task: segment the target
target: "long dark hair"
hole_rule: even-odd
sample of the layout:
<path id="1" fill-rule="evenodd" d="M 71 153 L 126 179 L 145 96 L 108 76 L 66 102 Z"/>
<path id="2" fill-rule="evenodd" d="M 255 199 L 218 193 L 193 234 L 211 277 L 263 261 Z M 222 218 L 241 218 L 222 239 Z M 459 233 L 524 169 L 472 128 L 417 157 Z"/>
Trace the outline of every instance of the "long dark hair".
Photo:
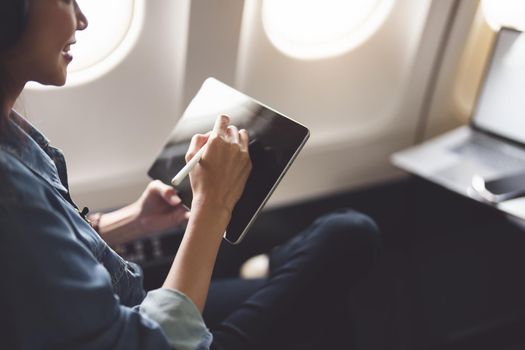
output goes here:
<path id="1" fill-rule="evenodd" d="M 29 0 L 3 0 L 0 3 L 0 51 L 3 51 L 14 45 L 18 40 L 25 29 L 27 20 L 27 12 L 29 4 Z"/>
<path id="2" fill-rule="evenodd" d="M 0 3 L 0 103 L 2 104 L 0 112 L 0 133 L 5 129 L 4 125 L 8 116 L 4 115 L 3 109 L 3 104 L 6 103 L 6 94 L 10 83 L 9 72 L 7 72 L 3 63 L 10 48 L 16 44 L 25 30 L 27 23 L 27 14 L 30 0 L 1 0 Z"/>

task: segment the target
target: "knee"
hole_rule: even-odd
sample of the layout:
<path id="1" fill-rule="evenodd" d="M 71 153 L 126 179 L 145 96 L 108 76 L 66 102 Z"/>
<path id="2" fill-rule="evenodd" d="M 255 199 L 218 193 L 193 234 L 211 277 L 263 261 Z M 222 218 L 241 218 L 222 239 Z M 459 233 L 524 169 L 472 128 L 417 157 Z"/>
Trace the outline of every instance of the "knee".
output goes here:
<path id="1" fill-rule="evenodd" d="M 369 257 L 375 260 L 381 245 L 380 232 L 377 225 L 371 218 L 366 215 L 350 209 L 339 210 L 339 211 L 322 216 L 316 220 L 315 225 L 318 226 L 318 238 L 323 242 L 322 246 L 326 247 L 331 253 L 340 252 L 345 255 L 358 255 L 362 257 Z"/>

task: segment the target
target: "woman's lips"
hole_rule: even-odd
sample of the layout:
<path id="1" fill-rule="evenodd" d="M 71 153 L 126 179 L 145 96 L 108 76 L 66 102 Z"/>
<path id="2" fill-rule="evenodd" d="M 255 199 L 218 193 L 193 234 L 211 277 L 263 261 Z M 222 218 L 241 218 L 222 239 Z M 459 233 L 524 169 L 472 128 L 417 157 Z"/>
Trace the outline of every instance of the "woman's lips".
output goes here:
<path id="1" fill-rule="evenodd" d="M 71 44 L 72 45 L 73 45 L 77 42 L 73 40 L 73 41 L 68 42 L 62 51 L 62 56 L 67 63 L 71 62 L 73 59 L 73 57 L 70 53 Z"/>
<path id="2" fill-rule="evenodd" d="M 73 60 L 73 56 L 68 52 L 64 51 L 62 51 L 62 56 L 67 63 L 68 61 L 68 63 L 72 61 Z"/>

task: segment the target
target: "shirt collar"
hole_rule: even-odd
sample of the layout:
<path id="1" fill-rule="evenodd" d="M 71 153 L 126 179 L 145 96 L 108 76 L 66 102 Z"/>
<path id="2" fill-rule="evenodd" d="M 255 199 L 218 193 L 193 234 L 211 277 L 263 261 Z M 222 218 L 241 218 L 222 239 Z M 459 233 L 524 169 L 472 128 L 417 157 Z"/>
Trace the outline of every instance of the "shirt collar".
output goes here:
<path id="1" fill-rule="evenodd" d="M 0 148 L 16 157 L 36 174 L 61 191 L 67 192 L 67 190 L 61 182 L 58 173 L 56 165 L 45 150 L 49 147 L 49 141 L 45 136 L 14 110 L 13 110 L 10 115 L 6 124 L 6 131 L 0 144 Z"/>

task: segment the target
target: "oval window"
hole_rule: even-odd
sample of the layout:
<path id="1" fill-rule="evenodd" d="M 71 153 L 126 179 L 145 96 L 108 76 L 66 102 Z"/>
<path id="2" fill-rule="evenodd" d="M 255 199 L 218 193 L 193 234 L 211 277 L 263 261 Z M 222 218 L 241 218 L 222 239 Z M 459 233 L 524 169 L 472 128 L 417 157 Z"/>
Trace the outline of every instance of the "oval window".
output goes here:
<path id="1" fill-rule="evenodd" d="M 303 59 L 319 59 L 343 54 L 367 40 L 383 23 L 393 7 L 394 0 L 264 0 L 262 7 L 262 20 L 264 29 L 270 41 L 282 52 L 293 57 Z"/>

